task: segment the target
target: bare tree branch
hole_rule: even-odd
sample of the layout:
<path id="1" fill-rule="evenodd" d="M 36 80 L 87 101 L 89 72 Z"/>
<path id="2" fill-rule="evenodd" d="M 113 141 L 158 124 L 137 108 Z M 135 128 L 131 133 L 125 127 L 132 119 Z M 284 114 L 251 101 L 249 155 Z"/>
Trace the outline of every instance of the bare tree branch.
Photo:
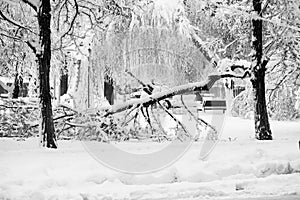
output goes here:
<path id="1" fill-rule="evenodd" d="M 78 11 L 79 13 L 77 0 L 74 0 L 75 6 L 75 13 L 70 24 L 69 29 L 61 36 L 61 40 L 63 38 L 68 34 L 69 34 L 72 29 L 77 16 L 78 16 Z"/>
<path id="2" fill-rule="evenodd" d="M 260 13 L 260 14 L 264 13 L 268 6 L 270 2 L 270 0 L 266 0 L 265 4 L 264 4 L 262 9 Z"/>
<path id="3" fill-rule="evenodd" d="M 9 35 L 2 33 L 0 33 L 0 35 L 1 35 L 8 38 L 18 41 L 20 41 L 24 42 L 24 40 L 22 40 L 22 38 L 17 37 Z"/>
<path id="4" fill-rule="evenodd" d="M 13 39 L 13 40 L 26 43 L 30 49 L 32 49 L 34 53 L 36 53 L 36 49 L 34 45 L 29 41 L 27 40 L 23 40 L 23 39 L 18 37 L 12 36 L 2 33 L 0 33 L 0 35 L 1 35 L 8 38 Z"/>
<path id="5" fill-rule="evenodd" d="M 267 90 L 270 91 L 269 98 L 269 104 L 271 99 L 271 98 L 273 94 L 275 91 L 276 90 L 280 87 L 282 83 L 284 83 L 287 79 L 288 78 L 292 75 L 297 71 L 297 67 L 293 68 L 295 69 L 292 69 L 288 72 L 276 83 L 274 88 L 270 89 Z M 285 65 L 287 65 L 284 62 L 282 63 Z"/>
<path id="6" fill-rule="evenodd" d="M 26 44 L 30 47 L 28 48 L 32 49 L 33 53 L 36 54 L 36 48 L 30 41 L 26 41 Z"/>
<path id="7" fill-rule="evenodd" d="M 36 5 L 30 0 L 20 0 L 23 2 L 28 5 L 34 10 L 37 12 L 37 5 Z"/>
<path id="8" fill-rule="evenodd" d="M 12 19 L 11 19 L 4 15 L 2 11 L 0 9 L 0 16 L 6 21 L 20 28 L 26 29 L 27 30 L 33 33 L 33 31 L 29 28 L 22 25 Z"/>
<path id="9" fill-rule="evenodd" d="M 60 18 L 62 10 L 64 6 L 65 3 L 66 5 L 67 1 L 65 0 L 64 2 L 60 7 L 58 11 L 58 12 L 57 16 L 58 14 L 57 21 L 57 31 L 61 30 L 60 29 Z M 56 6 L 59 7 L 59 4 Z M 54 8 L 55 11 L 57 8 Z"/>

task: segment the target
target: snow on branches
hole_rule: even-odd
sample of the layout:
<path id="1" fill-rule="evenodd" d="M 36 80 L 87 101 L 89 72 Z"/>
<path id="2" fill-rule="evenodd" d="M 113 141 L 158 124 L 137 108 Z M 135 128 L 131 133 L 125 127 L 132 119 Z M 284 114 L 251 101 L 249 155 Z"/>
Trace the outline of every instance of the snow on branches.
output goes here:
<path id="1" fill-rule="evenodd" d="M 220 60 L 218 64 L 218 69 L 221 73 L 221 78 L 239 78 L 244 79 L 242 78 L 250 77 L 251 73 L 251 62 L 244 60 L 237 60 L 237 61 L 226 58 L 221 60 Z"/>

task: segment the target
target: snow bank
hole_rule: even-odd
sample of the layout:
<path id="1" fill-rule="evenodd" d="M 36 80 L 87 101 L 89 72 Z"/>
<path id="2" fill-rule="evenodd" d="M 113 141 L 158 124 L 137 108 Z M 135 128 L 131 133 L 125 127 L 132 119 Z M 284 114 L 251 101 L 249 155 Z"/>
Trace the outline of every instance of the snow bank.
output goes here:
<path id="1" fill-rule="evenodd" d="M 59 141 L 59 150 L 37 148 L 37 140 L 33 138 L 22 141 L 18 141 L 11 139 L 0 139 L 0 199 L 114 199 L 147 199 L 151 198 L 180 199 L 188 198 L 193 199 L 204 197 L 219 197 L 217 198 L 280 195 L 300 195 L 300 153 L 298 145 L 300 124 L 295 122 L 272 122 L 275 141 L 257 141 L 252 138 L 252 121 L 229 118 L 225 124 L 221 140 L 209 157 L 205 160 L 199 160 L 199 154 L 203 141 L 195 142 L 186 154 L 173 165 L 155 173 L 139 175 L 123 174 L 106 168 L 91 157 L 85 150 L 80 141 Z M 151 150 L 155 147 L 159 148 L 160 144 L 156 143 L 144 142 L 143 145 L 123 144 L 119 147 L 128 145 L 127 150 L 137 150 Z M 237 138 L 231 141 L 227 138 Z M 234 127 L 233 124 L 240 124 Z"/>

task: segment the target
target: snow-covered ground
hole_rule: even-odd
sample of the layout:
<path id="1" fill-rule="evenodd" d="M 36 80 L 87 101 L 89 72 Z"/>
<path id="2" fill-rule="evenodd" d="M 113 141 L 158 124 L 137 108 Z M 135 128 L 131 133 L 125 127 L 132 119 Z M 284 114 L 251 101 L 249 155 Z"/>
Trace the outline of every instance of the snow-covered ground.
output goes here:
<path id="1" fill-rule="evenodd" d="M 33 138 L 22 141 L 11 139 L 0 138 L 0 199 L 30 199 L 34 200 L 47 199 L 152 199 L 296 199 L 300 199 L 300 152 L 298 143 L 300 138 L 300 122 L 271 122 L 274 137 L 274 141 L 256 141 L 253 136 L 253 121 L 230 117 L 227 117 L 223 128 L 221 140 L 206 160 L 199 159 L 199 154 L 202 147 L 203 141 L 195 142 L 187 152 L 174 164 L 157 172 L 141 175 L 125 174 L 111 170 L 95 160 L 86 150 L 83 144 L 79 141 L 60 141 L 58 150 L 39 148 L 37 144 L 37 139 Z M 141 143 L 135 142 L 119 143 L 119 147 L 131 151 L 151 151 L 162 148 L 167 144 L 146 142 Z"/>

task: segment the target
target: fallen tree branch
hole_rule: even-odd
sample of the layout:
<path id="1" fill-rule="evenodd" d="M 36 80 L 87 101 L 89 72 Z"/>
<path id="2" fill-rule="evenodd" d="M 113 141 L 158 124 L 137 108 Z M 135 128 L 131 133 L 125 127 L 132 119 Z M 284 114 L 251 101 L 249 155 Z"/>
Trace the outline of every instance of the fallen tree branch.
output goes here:
<path id="1" fill-rule="evenodd" d="M 156 103 L 167 98 L 174 97 L 172 96 L 188 93 L 203 91 L 209 91 L 209 89 L 213 86 L 215 82 L 222 78 L 220 74 L 213 74 L 215 75 L 210 75 L 206 81 L 200 82 L 191 83 L 179 86 L 174 87 L 167 91 L 159 92 L 140 99 L 127 101 L 127 102 L 120 104 L 112 105 L 114 106 L 100 108 L 100 111 L 105 112 L 104 117 L 106 117 L 113 114 L 124 111 L 133 107 L 134 106 L 140 106 L 138 105 L 148 106 Z"/>

